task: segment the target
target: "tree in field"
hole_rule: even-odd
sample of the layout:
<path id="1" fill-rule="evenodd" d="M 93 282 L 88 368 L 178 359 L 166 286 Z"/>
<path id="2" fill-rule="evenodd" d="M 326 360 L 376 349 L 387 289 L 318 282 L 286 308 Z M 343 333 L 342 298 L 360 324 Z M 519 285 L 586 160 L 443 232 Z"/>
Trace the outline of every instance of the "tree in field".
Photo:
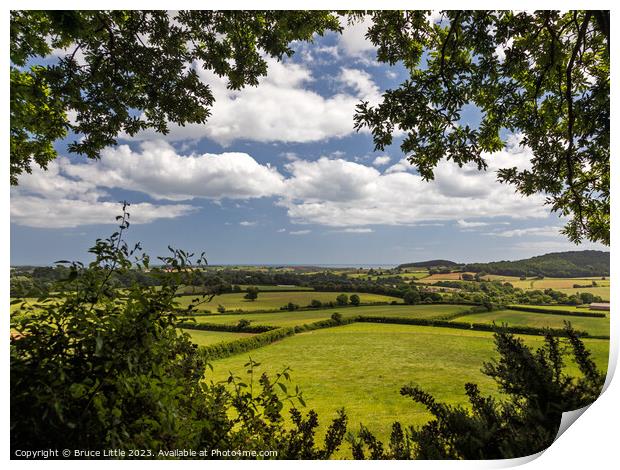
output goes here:
<path id="1" fill-rule="evenodd" d="M 358 459 L 367 457 L 365 450 L 370 451 L 368 457 L 376 459 L 497 459 L 521 457 L 545 450 L 555 439 L 563 412 L 581 408 L 593 402 L 601 392 L 606 376 L 599 371 L 576 332 L 567 324 L 565 328 L 567 345 L 562 344 L 559 338 L 549 332 L 545 336 L 544 345 L 535 351 L 525 345 L 522 339 L 501 331 L 495 333 L 495 345 L 500 356 L 498 360 L 483 365 L 482 373 L 493 378 L 507 398 L 502 400 L 483 395 L 475 384 L 467 383 L 465 388 L 471 409 L 437 402 L 432 396 L 416 386 L 406 386 L 401 389 L 401 394 L 426 407 L 434 417 L 424 426 L 403 428 L 400 423 L 394 423 L 390 441 L 386 447 L 364 427 L 352 440 L 353 456 Z M 565 348 L 568 348 L 581 373 L 580 378 L 565 374 Z"/>
<path id="2" fill-rule="evenodd" d="M 515 133 L 532 152 L 531 169 L 503 168 L 498 173 L 499 181 L 512 184 L 523 195 L 544 193 L 552 210 L 570 218 L 563 231 L 575 243 L 588 239 L 610 245 L 610 138 L 609 11 L 443 11 L 441 25 L 428 22 L 426 11 L 371 11 L 372 24 L 366 37 L 377 47 L 377 61 L 391 64 L 403 63 L 411 75 L 399 87 L 385 92 L 382 101 L 375 107 L 364 101 L 356 108 L 355 125 L 357 129 L 368 128 L 372 133 L 376 150 L 382 150 L 392 143 L 396 130 L 407 134 L 399 146 L 424 179 L 433 179 L 435 166 L 445 157 L 460 165 L 472 162 L 481 170 L 487 167 L 486 153 L 498 152 L 506 146 L 506 133 Z M 466 125 L 461 120 L 464 109 L 472 106 L 480 112 L 480 125 Z"/>
<path id="3" fill-rule="evenodd" d="M 131 136 L 146 128 L 166 134 L 169 124 L 206 123 L 214 98 L 210 87 L 199 79 L 198 69 L 208 70 L 228 79 L 229 88 L 237 90 L 247 85 L 254 86 L 267 71 L 266 57 L 281 59 L 292 54 L 291 41 L 311 41 L 313 34 L 342 30 L 337 18 L 333 13 L 317 11 L 183 11 L 178 12 L 125 10 L 107 11 L 58 11 L 12 10 L 10 21 L 10 105 L 11 115 L 10 138 L 10 175 L 12 184 L 17 184 L 21 172 L 30 172 L 33 163 L 45 168 L 57 155 L 52 143 L 72 132 L 77 139 L 68 146 L 68 151 L 96 159 L 104 147 L 116 144 L 118 135 L 123 133 Z M 45 58 L 49 65 L 38 65 Z M 57 55 L 59 60 L 49 64 Z"/>
<path id="4" fill-rule="evenodd" d="M 338 305 L 340 306 L 344 306 L 348 305 L 349 301 L 349 299 L 348 295 L 344 294 L 341 294 L 337 296 L 336 300 Z"/>
<path id="5" fill-rule="evenodd" d="M 246 289 L 246 294 L 244 295 L 244 299 L 252 301 L 254 301 L 258 298 L 259 290 L 257 287 L 251 286 Z"/>
<path id="6" fill-rule="evenodd" d="M 421 295 L 417 289 L 410 289 L 405 292 L 405 293 L 403 297 L 403 300 L 405 304 L 412 304 L 419 303 L 421 299 Z"/>
<path id="7" fill-rule="evenodd" d="M 356 294 L 352 294 L 349 299 L 351 305 L 355 306 L 359 306 L 360 304 L 360 297 Z"/>

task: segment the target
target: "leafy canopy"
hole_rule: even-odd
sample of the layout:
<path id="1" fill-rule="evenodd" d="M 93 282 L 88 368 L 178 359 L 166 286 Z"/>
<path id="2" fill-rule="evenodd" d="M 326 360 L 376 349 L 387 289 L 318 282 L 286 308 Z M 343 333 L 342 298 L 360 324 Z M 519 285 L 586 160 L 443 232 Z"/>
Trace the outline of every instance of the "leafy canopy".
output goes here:
<path id="1" fill-rule="evenodd" d="M 410 77 L 395 89 L 386 91 L 377 107 L 364 102 L 357 107 L 355 121 L 356 129 L 368 128 L 372 133 L 376 150 L 391 144 L 397 131 L 405 133 L 401 148 L 425 179 L 433 179 L 433 170 L 444 157 L 458 164 L 474 163 L 480 170 L 488 167 L 486 153 L 498 152 L 505 147 L 507 132 L 520 136 L 520 143 L 531 148 L 533 155 L 530 169 L 504 168 L 497 173 L 500 181 L 513 184 L 523 195 L 544 194 L 553 211 L 570 218 L 563 231 L 571 241 L 578 243 L 585 239 L 610 244 L 610 218 L 609 139 L 610 125 L 609 82 L 609 11 L 547 11 L 525 12 L 481 11 L 443 11 L 440 25 L 429 22 L 426 11 L 376 11 L 370 13 L 373 22 L 366 36 L 377 48 L 377 61 L 392 64 L 401 63 L 408 69 Z M 478 126 L 465 125 L 461 119 L 465 110 L 472 107 L 480 112 L 481 120 Z"/>
<path id="2" fill-rule="evenodd" d="M 570 218 L 563 231 L 576 244 L 585 239 L 610 244 L 609 118 L 609 11 L 445 11 L 440 24 L 429 22 L 426 11 L 369 11 L 372 22 L 367 36 L 377 47 L 377 61 L 390 64 L 403 63 L 411 76 L 397 88 L 386 91 L 377 107 L 363 101 L 357 108 L 354 127 L 371 129 L 376 150 L 391 144 L 397 131 L 406 134 L 400 147 L 425 179 L 433 179 L 433 170 L 444 157 L 462 165 L 473 162 L 479 169 L 487 169 L 487 155 L 504 149 L 508 133 L 520 136 L 520 143 L 533 150 L 530 169 L 504 168 L 497 173 L 500 181 L 512 184 L 522 195 L 544 194 L 553 211 Z M 264 55 L 280 59 L 293 53 L 289 43 L 329 31 L 342 31 L 337 13 L 317 11 L 181 11 L 174 15 L 161 11 L 11 11 L 11 183 L 17 184 L 19 174 L 30 171 L 33 162 L 43 167 L 57 156 L 52 143 L 72 132 L 79 139 L 69 144 L 69 151 L 96 159 L 103 148 L 116 143 L 119 134 L 134 135 L 145 128 L 166 134 L 169 124 L 206 123 L 214 98 L 209 86 L 201 81 L 197 71 L 204 69 L 226 78 L 231 89 L 258 84 L 258 78 L 268 72 Z M 478 126 L 462 124 L 463 111 L 474 107 L 482 116 Z M 364 12 L 348 13 L 351 22 L 361 18 Z"/>
<path id="3" fill-rule="evenodd" d="M 68 145 L 70 152 L 97 158 L 104 147 L 116 144 L 118 134 L 134 135 L 143 129 L 153 129 L 159 133 L 167 133 L 169 124 L 206 123 L 214 98 L 210 87 L 201 81 L 198 70 L 209 70 L 227 79 L 229 88 L 237 90 L 247 85 L 256 86 L 259 78 L 267 73 L 266 56 L 280 59 L 293 53 L 289 45 L 293 40 L 309 41 L 315 33 L 322 34 L 328 30 L 340 31 L 341 27 L 334 14 L 320 11 L 180 11 L 174 14 L 163 11 L 24 11 L 11 11 L 10 32 L 11 86 L 11 183 L 16 184 L 21 173 L 30 171 L 33 162 L 44 168 L 57 155 L 52 143 L 71 132 L 81 137 Z"/>

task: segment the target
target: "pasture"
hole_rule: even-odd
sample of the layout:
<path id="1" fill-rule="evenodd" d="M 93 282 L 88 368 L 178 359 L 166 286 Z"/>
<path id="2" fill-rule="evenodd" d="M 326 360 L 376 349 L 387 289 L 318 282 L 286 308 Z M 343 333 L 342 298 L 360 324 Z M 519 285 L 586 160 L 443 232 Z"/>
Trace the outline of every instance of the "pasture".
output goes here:
<path id="1" fill-rule="evenodd" d="M 561 288 L 556 290 L 563 292 L 569 295 L 580 293 L 590 293 L 594 295 L 599 296 L 605 301 L 610 301 L 610 286 L 602 286 L 600 287 L 578 288 L 565 289 Z"/>
<path id="2" fill-rule="evenodd" d="M 252 333 L 230 332 L 210 331 L 190 329 L 182 329 L 182 331 L 190 335 L 193 342 L 200 346 L 205 346 L 223 342 L 228 342 L 245 337 L 252 336 Z"/>
<path id="3" fill-rule="evenodd" d="M 214 298 L 211 302 L 205 302 L 198 307 L 198 310 L 208 310 L 212 312 L 217 312 L 218 305 L 222 305 L 228 311 L 240 310 L 245 311 L 268 310 L 278 309 L 286 305 L 291 302 L 302 307 L 308 306 L 313 299 L 323 302 L 335 302 L 339 292 L 293 291 L 295 292 L 260 292 L 257 299 L 253 301 L 244 299 L 245 292 L 219 295 Z M 393 301 L 402 302 L 402 300 L 398 298 L 374 294 L 358 293 L 361 303 L 384 302 L 388 303 Z M 178 298 L 179 308 L 187 307 L 195 297 L 193 296 L 184 296 Z M 350 297 L 353 293 L 344 293 Z"/>
<path id="4" fill-rule="evenodd" d="M 297 326 L 322 320 L 329 319 L 333 313 L 338 312 L 345 318 L 361 315 L 374 316 L 386 316 L 410 318 L 419 318 L 434 319 L 460 312 L 468 311 L 472 306 L 462 305 L 405 305 L 393 306 L 367 306 L 295 311 L 287 311 L 267 313 L 252 313 L 198 316 L 196 318 L 197 322 L 235 325 L 242 319 L 250 320 L 253 325 L 265 325 L 283 327 Z"/>
<path id="5" fill-rule="evenodd" d="M 438 399 L 453 404 L 467 404 L 463 386 L 467 382 L 477 383 L 483 392 L 498 395 L 495 383 L 479 371 L 483 363 L 496 357 L 492 333 L 463 330 L 405 325 L 355 323 L 349 325 L 306 332 L 249 352 L 211 362 L 215 371 L 207 373 L 207 379 L 216 381 L 225 380 L 231 372 L 247 381 L 244 365 L 249 357 L 262 364 L 256 372 L 274 375 L 288 365 L 292 368 L 292 381 L 302 389 L 308 408 L 318 412 L 323 432 L 338 408 L 345 406 L 349 419 L 349 429 L 355 431 L 362 422 L 383 439 L 388 437 L 392 423 L 397 420 L 406 425 L 426 423 L 430 416 L 423 407 L 400 395 L 399 391 L 402 386 L 411 383 L 418 385 Z M 607 366 L 608 340 L 584 340 L 598 366 L 604 370 Z M 538 336 L 522 336 L 529 346 L 540 346 L 544 340 Z M 568 371 L 577 375 L 576 367 L 571 364 Z"/>
<path id="6" fill-rule="evenodd" d="M 609 318 L 596 318 L 573 316 L 569 315 L 565 316 L 553 314 L 535 313 L 511 310 L 500 310 L 490 312 L 473 314 L 462 317 L 458 317 L 452 320 L 456 322 L 485 323 L 495 323 L 499 325 L 506 323 L 510 326 L 532 326 L 542 328 L 546 327 L 555 328 L 563 328 L 565 320 L 570 322 L 574 329 L 588 332 L 590 334 L 596 336 L 609 336 L 610 332 L 610 327 Z"/>

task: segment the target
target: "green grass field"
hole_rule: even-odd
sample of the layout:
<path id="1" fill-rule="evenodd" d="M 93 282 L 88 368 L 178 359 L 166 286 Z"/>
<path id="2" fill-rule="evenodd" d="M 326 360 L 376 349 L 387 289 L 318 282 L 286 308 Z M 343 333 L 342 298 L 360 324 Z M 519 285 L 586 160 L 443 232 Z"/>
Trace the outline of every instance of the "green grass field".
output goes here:
<path id="1" fill-rule="evenodd" d="M 514 304 L 515 307 L 523 307 L 531 309 L 552 310 L 564 311 L 577 312 L 584 312 L 588 313 L 592 311 L 590 311 L 587 305 L 582 306 L 560 305 L 541 305 L 519 304 Z M 605 313 L 603 312 L 597 311 L 596 313 Z"/>
<path id="2" fill-rule="evenodd" d="M 249 287 L 256 287 L 262 292 L 276 292 L 299 291 L 314 291 L 313 287 L 307 287 L 292 285 L 250 285 L 240 284 L 239 287 L 244 291 Z"/>
<path id="3" fill-rule="evenodd" d="M 458 305 L 411 305 L 393 306 L 367 306 L 297 311 L 290 312 L 286 311 L 270 313 L 246 313 L 230 315 L 219 315 L 197 316 L 196 320 L 203 323 L 236 324 L 242 319 L 249 319 L 253 325 L 294 326 L 310 323 L 330 318 L 334 312 L 339 312 L 345 317 L 361 315 L 402 317 L 411 318 L 435 318 L 461 311 L 469 310 L 470 306 Z"/>
<path id="4" fill-rule="evenodd" d="M 556 290 L 563 292 L 569 295 L 580 293 L 590 293 L 594 295 L 599 296 L 605 301 L 610 301 L 610 286 L 599 286 L 601 287 L 581 288 L 575 288 L 567 289 L 561 288 Z"/>
<path id="5" fill-rule="evenodd" d="M 228 332 L 210 331 L 187 329 L 181 330 L 181 331 L 189 334 L 194 343 L 200 346 L 205 346 L 223 342 L 227 342 L 242 338 L 243 337 L 254 336 L 250 333 Z"/>
<path id="6" fill-rule="evenodd" d="M 497 394 L 495 383 L 480 372 L 482 364 L 496 356 L 492 333 L 453 329 L 400 325 L 356 323 L 345 326 L 318 330 L 297 335 L 259 349 L 213 362 L 214 372 L 207 373 L 207 378 L 217 381 L 226 379 L 231 371 L 247 380 L 244 365 L 249 357 L 262 364 L 257 372 L 275 373 L 290 365 L 293 383 L 299 385 L 303 392 L 308 408 L 318 411 L 322 432 L 329 423 L 339 407 L 345 406 L 349 419 L 349 429 L 355 431 L 362 422 L 384 439 L 388 436 L 392 422 L 398 420 L 405 424 L 423 424 L 430 416 L 423 407 L 400 395 L 399 390 L 404 384 L 413 383 L 421 387 L 439 400 L 454 404 L 465 403 L 464 386 L 466 382 L 478 383 L 483 393 Z M 600 368 L 607 369 L 608 340 L 585 340 L 586 344 Z M 542 337 L 524 336 L 528 345 L 541 345 Z M 575 366 L 570 366 L 570 373 L 577 373 Z"/>
<path id="7" fill-rule="evenodd" d="M 297 304 L 302 307 L 309 305 L 313 298 L 322 302 L 336 301 L 336 297 L 341 293 L 335 292 L 313 292 L 300 291 L 298 292 L 260 292 L 256 301 L 251 301 L 244 299 L 245 293 L 236 293 L 219 295 L 210 302 L 205 303 L 200 306 L 198 310 L 209 310 L 213 313 L 217 312 L 218 305 L 222 305 L 228 310 L 233 311 L 239 309 L 247 311 L 278 309 L 290 302 Z M 386 296 L 374 294 L 358 293 L 361 303 L 378 302 L 388 302 L 395 301 L 402 302 L 402 299 Z M 180 307 L 186 307 L 192 300 L 194 296 L 184 296 L 178 298 Z M 345 293 L 350 296 L 354 293 Z"/>
<path id="8" fill-rule="evenodd" d="M 505 323 L 511 326 L 525 326 L 562 328 L 564 325 L 564 321 L 569 321 L 575 329 L 585 331 L 592 335 L 601 336 L 610 334 L 610 327 L 609 318 L 595 318 L 572 316 L 566 316 L 551 314 L 535 313 L 511 310 L 501 310 L 492 312 L 472 314 L 462 317 L 457 317 L 452 321 L 460 322 L 483 323 L 490 323 L 494 322 L 499 325 Z"/>

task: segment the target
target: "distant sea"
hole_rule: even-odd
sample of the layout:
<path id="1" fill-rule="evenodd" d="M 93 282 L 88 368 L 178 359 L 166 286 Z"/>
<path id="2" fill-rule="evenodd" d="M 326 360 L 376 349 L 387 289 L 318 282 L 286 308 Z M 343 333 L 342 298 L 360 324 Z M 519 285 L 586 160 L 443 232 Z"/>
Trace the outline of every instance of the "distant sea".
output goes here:
<path id="1" fill-rule="evenodd" d="M 398 264 L 381 263 L 377 264 L 362 263 L 358 264 L 329 264 L 307 263 L 293 263 L 257 264 L 247 263 L 230 264 L 224 263 L 226 264 L 209 264 L 210 267 L 226 267 L 237 266 L 260 267 L 307 267 L 330 268 L 363 268 L 361 269 L 380 268 L 389 269 L 397 267 Z"/>

